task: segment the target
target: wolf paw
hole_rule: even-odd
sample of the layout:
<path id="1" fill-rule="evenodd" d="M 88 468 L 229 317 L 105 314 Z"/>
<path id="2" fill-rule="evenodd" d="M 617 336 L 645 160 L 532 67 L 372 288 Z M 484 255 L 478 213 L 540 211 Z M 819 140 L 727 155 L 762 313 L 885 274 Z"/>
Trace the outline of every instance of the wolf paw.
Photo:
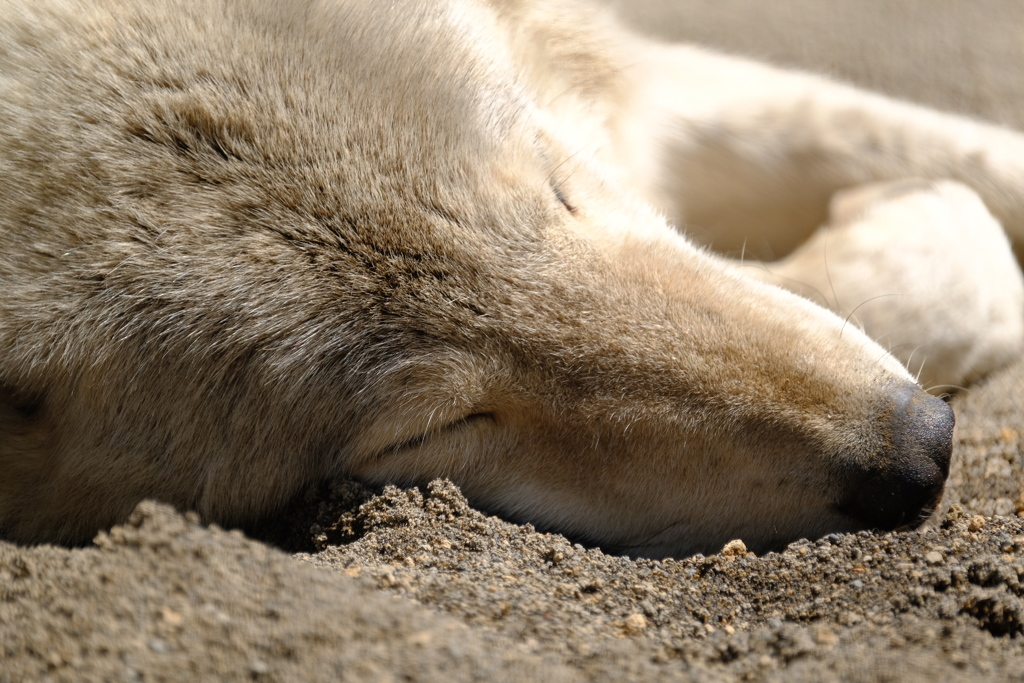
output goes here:
<path id="1" fill-rule="evenodd" d="M 824 305 L 858 325 L 916 374 L 922 385 L 938 394 L 974 381 L 1020 356 L 1024 345 L 1024 280 L 1002 227 L 972 190 L 953 181 L 908 180 L 857 187 L 837 194 L 831 204 L 831 221 L 785 260 L 767 265 L 772 281 Z"/>

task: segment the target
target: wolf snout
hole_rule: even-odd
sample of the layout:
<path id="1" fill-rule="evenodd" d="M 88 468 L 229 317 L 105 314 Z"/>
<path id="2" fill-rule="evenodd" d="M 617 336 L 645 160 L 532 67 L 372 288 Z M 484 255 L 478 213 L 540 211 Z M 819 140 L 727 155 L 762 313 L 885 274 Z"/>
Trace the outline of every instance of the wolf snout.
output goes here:
<path id="1" fill-rule="evenodd" d="M 861 461 L 847 474 L 850 496 L 841 510 L 857 519 L 864 527 L 883 530 L 917 526 L 931 514 L 940 499 L 949 470 L 954 422 L 954 412 L 944 401 L 928 394 L 915 385 L 906 383 L 895 388 L 890 395 L 888 404 L 881 417 L 879 444 L 866 460 Z"/>

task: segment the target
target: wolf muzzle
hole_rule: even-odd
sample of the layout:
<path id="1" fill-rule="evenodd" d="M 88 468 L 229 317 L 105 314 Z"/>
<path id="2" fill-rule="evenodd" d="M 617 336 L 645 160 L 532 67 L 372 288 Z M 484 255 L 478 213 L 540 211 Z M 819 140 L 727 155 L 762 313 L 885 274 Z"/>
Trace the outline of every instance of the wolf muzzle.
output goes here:
<path id="1" fill-rule="evenodd" d="M 928 394 L 912 383 L 901 383 L 890 393 L 890 404 L 882 415 L 880 447 L 868 458 L 843 473 L 850 496 L 840 507 L 843 512 L 854 517 L 867 528 L 886 530 L 917 526 L 924 522 L 938 504 L 948 475 L 952 449 L 952 437 L 955 418 L 952 409 L 942 400 Z"/>

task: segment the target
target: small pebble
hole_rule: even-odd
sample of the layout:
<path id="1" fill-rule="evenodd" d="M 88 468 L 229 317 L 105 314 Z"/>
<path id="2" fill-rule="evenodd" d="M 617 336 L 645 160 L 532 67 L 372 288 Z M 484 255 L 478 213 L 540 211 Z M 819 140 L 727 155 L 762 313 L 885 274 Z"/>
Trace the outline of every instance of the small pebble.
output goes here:
<path id="1" fill-rule="evenodd" d="M 643 614 L 635 613 L 627 617 L 624 621 L 625 630 L 629 633 L 640 633 L 647 629 L 647 620 Z"/>
<path id="2" fill-rule="evenodd" d="M 962 506 L 958 503 L 953 503 L 946 512 L 946 521 L 949 523 L 956 523 L 964 517 L 964 511 Z"/>
<path id="3" fill-rule="evenodd" d="M 167 653 L 171 651 L 171 647 L 164 641 L 158 638 L 152 638 L 147 644 L 152 651 L 159 653 Z"/>
<path id="4" fill-rule="evenodd" d="M 270 672 L 271 668 L 268 663 L 257 659 L 250 661 L 248 667 L 251 673 L 257 676 L 261 676 Z"/>
<path id="5" fill-rule="evenodd" d="M 725 544 L 720 553 L 721 555 L 728 556 L 741 556 L 747 554 L 747 549 L 743 541 L 739 539 L 735 539 Z"/>

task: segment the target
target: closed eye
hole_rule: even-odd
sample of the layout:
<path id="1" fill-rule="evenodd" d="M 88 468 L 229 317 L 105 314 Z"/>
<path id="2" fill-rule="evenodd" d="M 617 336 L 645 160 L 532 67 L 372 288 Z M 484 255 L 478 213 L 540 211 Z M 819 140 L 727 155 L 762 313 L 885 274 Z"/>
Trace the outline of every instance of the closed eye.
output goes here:
<path id="1" fill-rule="evenodd" d="M 430 439 L 442 434 L 451 433 L 483 420 L 496 421 L 494 413 L 488 412 L 481 412 L 472 414 L 424 434 L 418 435 L 400 443 L 389 446 L 378 453 L 376 457 L 381 458 L 407 449 L 419 447 Z"/>
<path id="2" fill-rule="evenodd" d="M 577 211 L 576 207 L 574 205 L 570 204 L 564 191 L 553 181 L 551 181 L 550 186 L 555 196 L 558 200 L 571 214 L 575 215 Z"/>
<path id="3" fill-rule="evenodd" d="M 567 195 L 559 184 L 555 181 L 555 174 L 564 163 L 573 157 L 570 156 L 560 164 L 554 165 L 550 156 L 541 146 L 539 153 L 545 164 L 551 170 L 548 175 L 548 181 L 550 189 L 560 204 L 571 214 L 575 215 L 577 210 L 575 206 L 569 202 Z M 537 142 L 540 148 L 541 137 L 538 135 Z"/>

